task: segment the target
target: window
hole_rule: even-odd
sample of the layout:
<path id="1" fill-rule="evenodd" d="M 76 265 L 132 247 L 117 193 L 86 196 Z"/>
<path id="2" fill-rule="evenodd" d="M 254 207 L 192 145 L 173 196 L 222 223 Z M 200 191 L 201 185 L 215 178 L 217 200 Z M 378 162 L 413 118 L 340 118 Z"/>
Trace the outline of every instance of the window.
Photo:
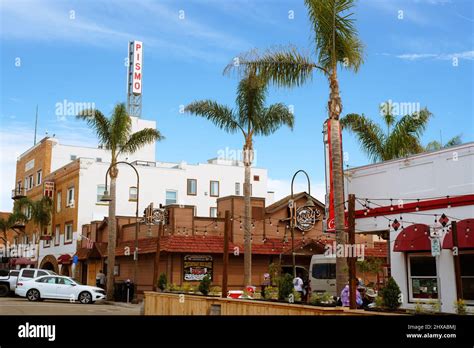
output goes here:
<path id="1" fill-rule="evenodd" d="M 210 207 L 210 217 L 213 218 L 217 218 L 217 208 L 215 207 Z"/>
<path id="2" fill-rule="evenodd" d="M 138 197 L 138 192 L 137 187 L 130 187 L 129 190 L 129 201 L 133 201 L 136 202 Z"/>
<path id="3" fill-rule="evenodd" d="M 409 291 L 409 297 L 410 301 L 414 301 L 416 299 L 434 299 L 438 298 L 437 274 L 436 269 L 436 263 L 435 258 L 430 255 L 408 255 Z"/>
<path id="4" fill-rule="evenodd" d="M 56 197 L 56 211 L 58 214 L 61 210 L 62 202 L 62 191 L 58 191 Z"/>
<path id="5" fill-rule="evenodd" d="M 54 242 L 55 246 L 58 246 L 60 243 L 60 225 L 56 225 L 55 229 Z"/>
<path id="6" fill-rule="evenodd" d="M 72 242 L 73 234 L 73 227 L 72 223 L 69 223 L 65 225 L 65 243 Z"/>
<path id="7" fill-rule="evenodd" d="M 48 275 L 48 273 L 44 271 L 38 270 L 36 277 L 38 277 Z"/>
<path id="8" fill-rule="evenodd" d="M 210 196 L 213 197 L 218 197 L 219 195 L 219 181 L 210 181 Z"/>
<path id="9" fill-rule="evenodd" d="M 259 181 L 259 175 L 254 175 L 253 177 L 253 181 Z"/>
<path id="10" fill-rule="evenodd" d="M 25 186 L 26 190 L 29 190 L 33 188 L 34 184 L 34 182 L 33 175 L 28 176 L 25 180 Z"/>
<path id="11" fill-rule="evenodd" d="M 42 170 L 38 170 L 40 171 L 37 171 L 36 176 L 36 185 L 40 185 L 42 181 Z"/>
<path id="12" fill-rule="evenodd" d="M 316 279 L 335 279 L 336 277 L 336 264 L 334 263 L 322 263 L 320 264 L 313 264 L 312 269 L 312 277 Z"/>
<path id="13" fill-rule="evenodd" d="M 67 191 L 67 207 L 74 207 L 74 187 L 69 187 Z"/>
<path id="14" fill-rule="evenodd" d="M 102 158 L 98 158 L 100 157 L 96 158 L 96 162 L 102 162 Z"/>
<path id="15" fill-rule="evenodd" d="M 235 184 L 235 195 L 240 195 L 240 184 L 241 183 L 237 182 Z"/>
<path id="16" fill-rule="evenodd" d="M 96 198 L 97 202 L 101 202 L 102 197 L 103 197 L 105 189 L 105 185 L 104 184 L 100 184 L 98 185 L 97 186 L 97 196 Z"/>
<path id="17" fill-rule="evenodd" d="M 51 240 L 43 240 L 43 247 L 45 248 L 50 247 L 51 243 L 50 244 Z"/>
<path id="18" fill-rule="evenodd" d="M 30 270 L 27 269 L 23 270 L 22 277 L 27 278 L 34 278 L 35 271 L 34 270 Z"/>
<path id="19" fill-rule="evenodd" d="M 74 284 L 72 280 L 65 278 L 57 278 L 57 283 L 63 285 L 72 285 Z"/>
<path id="20" fill-rule="evenodd" d="M 75 155 L 71 155 L 70 158 L 71 161 L 73 161 L 77 159 L 77 156 Z"/>
<path id="21" fill-rule="evenodd" d="M 460 253 L 460 268 L 463 298 L 471 304 L 474 299 L 474 253 Z"/>
<path id="22" fill-rule="evenodd" d="M 32 208 L 29 204 L 25 209 L 25 211 L 24 212 L 28 220 L 31 219 L 32 213 Z"/>
<path id="23" fill-rule="evenodd" d="M 197 180 L 195 179 L 187 179 L 187 195 L 197 195 Z"/>
<path id="24" fill-rule="evenodd" d="M 56 284 L 56 277 L 46 277 L 42 278 L 35 281 L 41 283 Z"/>
<path id="25" fill-rule="evenodd" d="M 166 193 L 166 205 L 175 204 L 177 203 L 177 191 L 169 190 L 167 190 Z"/>

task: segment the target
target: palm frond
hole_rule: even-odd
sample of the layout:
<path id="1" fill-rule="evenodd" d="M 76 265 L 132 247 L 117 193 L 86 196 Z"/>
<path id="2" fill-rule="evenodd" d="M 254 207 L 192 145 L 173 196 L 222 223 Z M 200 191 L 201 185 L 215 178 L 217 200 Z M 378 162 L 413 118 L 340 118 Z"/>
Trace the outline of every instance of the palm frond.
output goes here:
<path id="1" fill-rule="evenodd" d="M 226 131 L 226 132 L 233 133 L 240 129 L 245 135 L 245 132 L 241 125 L 238 122 L 237 118 L 232 109 L 224 105 L 218 104 L 217 102 L 210 100 L 203 100 L 201 101 L 196 101 L 191 103 L 185 107 L 184 111 L 191 114 L 205 118 L 214 123 L 218 127 Z"/>
<path id="2" fill-rule="evenodd" d="M 88 125 L 95 133 L 98 138 L 99 142 L 107 148 L 109 148 L 110 140 L 109 131 L 110 133 L 110 122 L 99 110 L 95 109 L 90 109 L 86 110 L 83 110 L 80 114 L 75 117 L 79 119 L 85 120 Z"/>
<path id="3" fill-rule="evenodd" d="M 267 88 L 266 81 L 260 77 L 252 73 L 251 73 L 239 82 L 237 93 L 236 102 L 239 111 L 238 118 L 238 122 L 244 129 L 248 129 L 250 125 L 254 123 L 254 118 L 261 114 L 265 107 L 265 103 Z"/>
<path id="4" fill-rule="evenodd" d="M 145 145 L 149 144 L 154 142 L 163 140 L 164 138 L 158 130 L 151 128 L 146 128 L 132 134 L 128 139 L 126 143 L 122 146 L 117 155 L 121 153 L 133 153 Z"/>
<path id="5" fill-rule="evenodd" d="M 361 147 L 374 162 L 382 159 L 384 152 L 384 142 L 385 136 L 379 125 L 378 125 L 363 115 L 353 114 L 348 114 L 339 120 L 342 128 L 354 133 L 358 138 L 361 144 Z"/>
<path id="6" fill-rule="evenodd" d="M 126 108 L 125 103 L 118 103 L 114 108 L 110 122 L 110 139 L 111 147 L 119 150 L 125 144 L 129 138 L 131 131 L 131 119 L 128 114 Z"/>
<path id="7" fill-rule="evenodd" d="M 328 71 L 333 69 L 336 63 L 341 63 L 343 67 L 357 71 L 363 62 L 363 44 L 359 39 L 357 30 L 354 24 L 355 21 L 351 13 L 346 13 L 353 8 L 355 0 L 305 0 L 305 4 L 308 10 L 309 16 L 314 34 L 315 46 L 318 59 L 318 63 Z"/>
<path id="8" fill-rule="evenodd" d="M 287 106 L 281 103 L 277 103 L 271 105 L 263 111 L 261 115 L 255 119 L 254 124 L 254 134 L 259 135 L 269 135 L 273 133 L 277 130 L 282 126 L 287 125 L 292 131 L 294 126 L 294 115 Z"/>
<path id="9" fill-rule="evenodd" d="M 309 55 L 305 55 L 301 53 L 294 47 L 270 48 L 261 55 L 255 50 L 246 53 L 237 58 L 237 64 L 234 60 L 224 69 L 224 74 L 228 74 L 234 71 L 240 72 L 242 77 L 251 74 L 255 74 L 266 81 L 272 81 L 275 85 L 283 87 L 289 87 L 300 86 L 312 79 L 313 72 L 318 69 L 328 72 L 321 67 L 317 66 Z"/>
<path id="10" fill-rule="evenodd" d="M 462 144 L 462 136 L 461 134 L 454 137 L 447 141 L 445 145 L 442 147 L 446 148 L 459 145 Z"/>

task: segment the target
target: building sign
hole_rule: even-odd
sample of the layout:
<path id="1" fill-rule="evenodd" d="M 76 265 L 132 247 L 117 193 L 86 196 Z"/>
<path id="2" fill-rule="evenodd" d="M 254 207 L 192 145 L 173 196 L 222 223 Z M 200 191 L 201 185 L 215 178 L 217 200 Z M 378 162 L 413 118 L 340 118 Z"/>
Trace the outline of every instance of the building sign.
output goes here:
<path id="1" fill-rule="evenodd" d="M 318 209 L 303 206 L 303 207 L 298 208 L 296 211 L 296 227 L 302 231 L 307 231 L 311 230 L 314 226 L 320 215 L 320 213 Z"/>
<path id="2" fill-rule="evenodd" d="M 133 41 L 133 56 L 132 79 L 132 92 L 135 94 L 142 94 L 142 69 L 143 47 L 143 43 L 140 41 Z"/>
<path id="3" fill-rule="evenodd" d="M 25 164 L 25 172 L 26 172 L 34 168 L 35 162 L 35 160 L 33 159 L 29 161 Z"/>
<path id="4" fill-rule="evenodd" d="M 43 185 L 43 196 L 51 198 L 53 198 L 54 190 L 55 185 L 54 182 L 50 181 L 45 181 Z"/>
<path id="5" fill-rule="evenodd" d="M 207 275 L 212 279 L 213 260 L 211 255 L 187 255 L 184 256 L 183 269 L 183 277 L 184 281 L 200 281 Z"/>

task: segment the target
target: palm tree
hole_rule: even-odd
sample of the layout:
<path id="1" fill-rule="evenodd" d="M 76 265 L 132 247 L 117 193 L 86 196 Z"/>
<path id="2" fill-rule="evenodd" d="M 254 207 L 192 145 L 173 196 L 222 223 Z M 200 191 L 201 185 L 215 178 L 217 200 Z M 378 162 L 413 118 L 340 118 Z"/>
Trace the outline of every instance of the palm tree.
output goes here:
<path id="1" fill-rule="evenodd" d="M 425 147 L 425 151 L 434 151 L 443 149 L 462 144 L 462 138 L 461 134 L 451 138 L 451 139 L 443 145 L 440 141 L 432 141 L 428 143 Z"/>
<path id="2" fill-rule="evenodd" d="M 363 61 L 363 45 L 359 39 L 354 23 L 353 13 L 350 12 L 354 5 L 355 0 L 305 0 L 314 37 L 315 49 L 314 56 L 302 54 L 294 48 L 270 49 L 261 55 L 256 52 L 251 52 L 236 59 L 226 67 L 226 73 L 236 69 L 243 72 L 254 71 L 264 78 L 273 81 L 277 86 L 288 87 L 299 86 L 312 79 L 314 71 L 320 72 L 328 79 L 330 91 L 328 105 L 328 117 L 327 124 L 330 130 L 330 145 L 332 157 L 334 192 L 333 202 L 335 213 L 336 243 L 344 245 L 347 241 L 347 235 L 344 222 L 344 203 L 342 155 L 342 146 L 340 132 L 339 116 L 342 111 L 342 103 L 339 92 L 339 86 L 337 74 L 338 66 L 357 72 Z M 339 256 L 336 260 L 337 276 L 337 291 L 340 293 L 347 282 L 347 263 L 345 258 Z"/>
<path id="3" fill-rule="evenodd" d="M 27 217 L 21 210 L 15 209 L 16 205 L 14 207 L 13 213 L 9 214 L 7 218 L 0 218 L 0 230 L 4 236 L 0 237 L 4 242 L 5 246 L 8 241 L 8 232 L 9 230 L 13 230 L 14 232 L 19 233 L 16 229 L 17 226 L 22 223 L 26 223 L 27 219 Z"/>
<path id="4" fill-rule="evenodd" d="M 244 285 L 251 285 L 251 266 L 252 262 L 251 253 L 251 186 L 250 182 L 251 168 L 254 155 L 253 142 L 253 136 L 261 135 L 267 136 L 278 130 L 281 126 L 285 125 L 292 129 L 294 124 L 294 116 L 286 105 L 277 103 L 265 107 L 265 101 L 267 93 L 267 83 L 255 74 L 249 74 L 242 79 L 238 85 L 236 101 L 237 109 L 235 110 L 211 100 L 196 101 L 186 106 L 185 111 L 208 119 L 220 128 L 230 133 L 241 132 L 244 138 L 243 153 L 243 159 L 245 171 L 244 184 Z"/>
<path id="5" fill-rule="evenodd" d="M 403 116 L 399 120 L 394 116 L 390 107 L 382 113 L 383 122 L 382 126 L 374 122 L 366 116 L 352 113 L 345 116 L 340 120 L 342 128 L 354 133 L 357 136 L 362 148 L 373 162 L 395 159 L 422 152 L 426 149 L 420 144 L 420 138 L 426 127 L 432 115 L 426 108 L 412 114 Z M 385 126 L 386 133 L 382 127 Z M 381 109 L 385 108 L 382 105 Z"/>
<path id="6" fill-rule="evenodd" d="M 90 128 L 95 132 L 101 145 L 111 153 L 110 188 L 109 219 L 108 224 L 109 228 L 108 232 L 107 283 L 107 299 L 112 301 L 114 293 L 114 279 L 113 272 L 115 265 L 116 229 L 116 182 L 118 174 L 118 169 L 116 166 L 119 156 L 125 154 L 132 154 L 145 145 L 165 139 L 158 130 L 150 128 L 145 128 L 134 133 L 131 132 L 132 128 L 131 119 L 126 110 L 125 103 L 120 103 L 115 106 L 112 114 L 110 118 L 105 117 L 99 110 L 85 110 L 77 116 L 78 119 L 85 120 Z"/>

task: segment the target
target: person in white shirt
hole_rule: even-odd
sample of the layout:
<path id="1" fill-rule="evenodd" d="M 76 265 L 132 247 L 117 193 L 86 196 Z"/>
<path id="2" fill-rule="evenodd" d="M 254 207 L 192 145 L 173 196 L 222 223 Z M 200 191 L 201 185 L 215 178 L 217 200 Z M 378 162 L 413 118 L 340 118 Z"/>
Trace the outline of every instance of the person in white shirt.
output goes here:
<path id="1" fill-rule="evenodd" d="M 103 270 L 99 270 L 99 271 L 96 276 L 96 286 L 102 288 L 106 287 L 105 286 L 106 275 L 101 271 Z"/>
<path id="2" fill-rule="evenodd" d="M 294 290 L 301 294 L 301 298 L 303 298 L 304 294 L 304 283 L 302 279 L 300 274 L 298 274 L 293 280 Z"/>

